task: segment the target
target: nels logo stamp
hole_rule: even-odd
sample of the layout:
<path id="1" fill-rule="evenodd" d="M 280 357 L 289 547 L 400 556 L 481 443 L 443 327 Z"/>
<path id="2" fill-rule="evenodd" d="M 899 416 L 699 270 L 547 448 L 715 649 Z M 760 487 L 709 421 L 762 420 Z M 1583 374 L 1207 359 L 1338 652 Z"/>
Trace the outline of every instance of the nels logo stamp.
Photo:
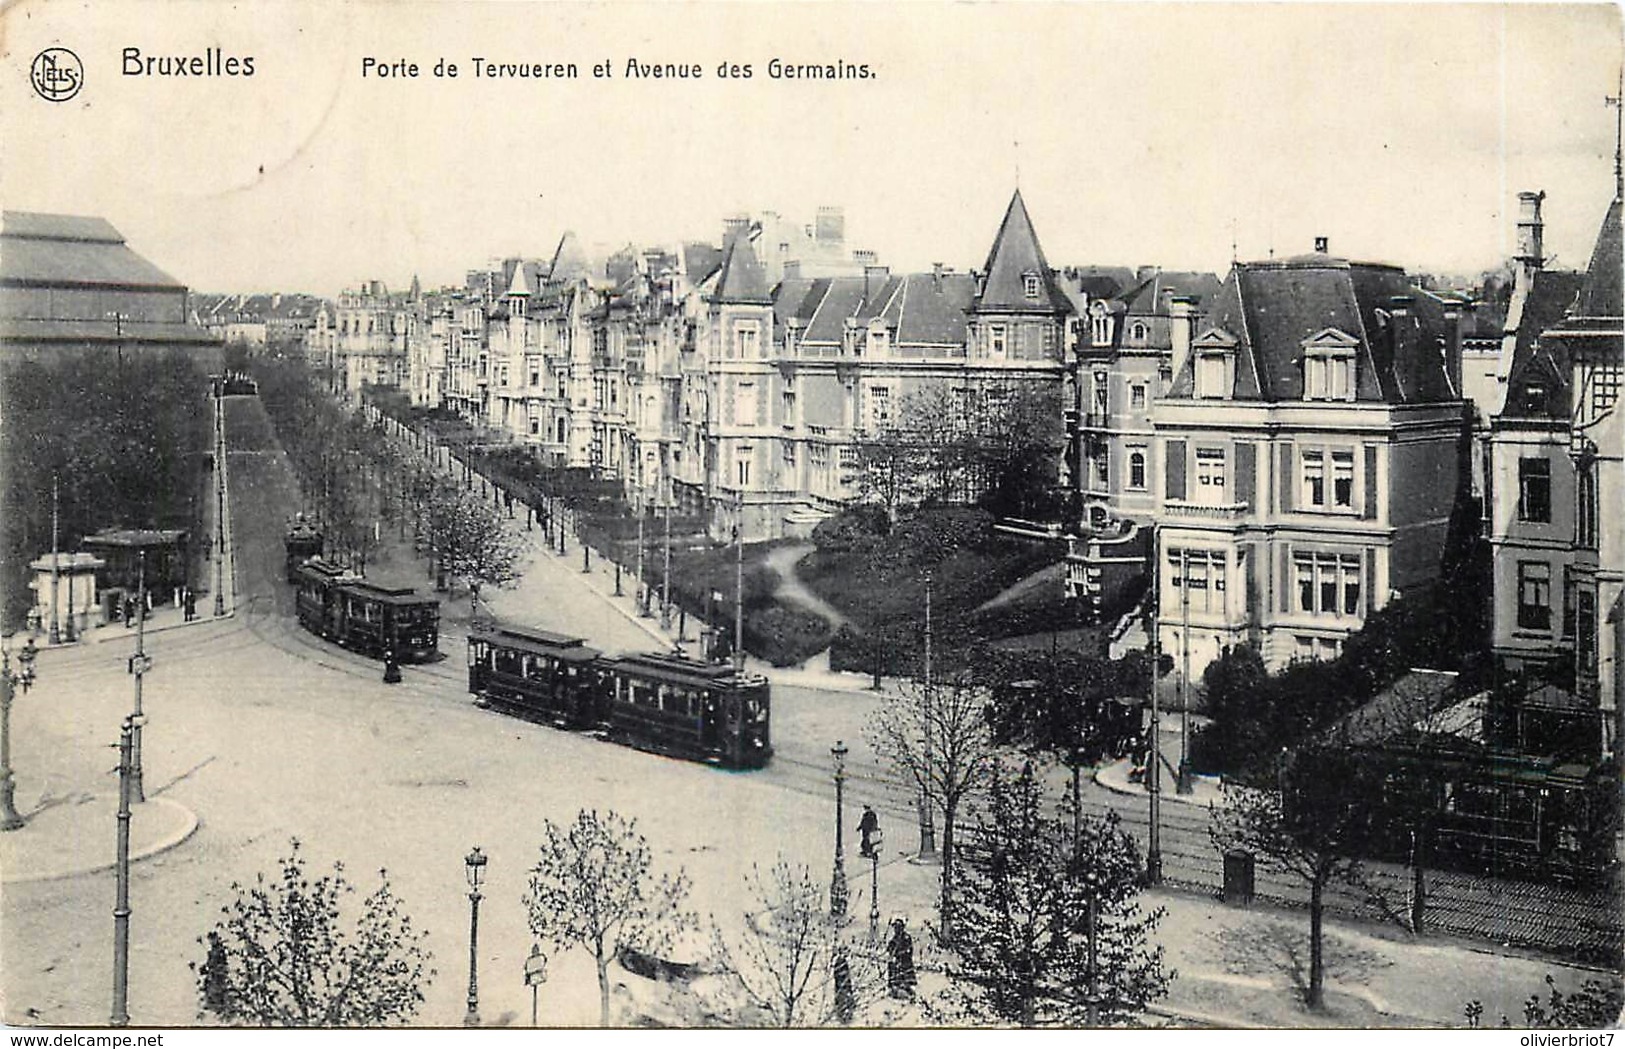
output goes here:
<path id="1" fill-rule="evenodd" d="M 79 93 L 84 81 L 83 66 L 78 56 L 70 49 L 59 47 L 50 47 L 39 52 L 33 60 L 30 72 L 30 82 L 38 95 L 49 102 L 65 102 Z"/>

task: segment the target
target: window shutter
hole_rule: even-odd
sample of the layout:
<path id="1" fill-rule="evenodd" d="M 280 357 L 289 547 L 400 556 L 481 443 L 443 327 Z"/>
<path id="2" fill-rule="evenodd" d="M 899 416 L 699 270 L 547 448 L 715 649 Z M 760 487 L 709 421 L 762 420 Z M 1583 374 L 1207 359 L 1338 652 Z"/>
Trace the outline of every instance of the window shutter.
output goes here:
<path id="1" fill-rule="evenodd" d="M 1249 442 L 1238 442 L 1235 446 L 1235 468 L 1234 473 L 1235 485 L 1234 489 L 1236 502 L 1243 504 L 1250 510 L 1254 510 L 1255 488 L 1255 446 Z"/>
<path id="2" fill-rule="evenodd" d="M 1378 502 L 1377 469 L 1377 446 L 1368 444 L 1364 446 L 1364 468 L 1365 476 L 1363 518 L 1371 520 L 1377 518 Z"/>
<path id="3" fill-rule="evenodd" d="M 1186 450 L 1187 442 L 1183 440 L 1169 440 L 1165 444 L 1166 499 L 1182 501 L 1186 499 Z"/>
<path id="4" fill-rule="evenodd" d="M 1294 446 L 1290 441 L 1279 445 L 1279 466 L 1278 475 L 1280 499 L 1280 511 L 1289 513 L 1293 507 L 1294 463 Z"/>
<path id="5" fill-rule="evenodd" d="M 1372 548 L 1368 547 L 1363 550 L 1364 568 L 1365 613 L 1368 617 L 1376 609 L 1375 596 L 1375 552 Z"/>

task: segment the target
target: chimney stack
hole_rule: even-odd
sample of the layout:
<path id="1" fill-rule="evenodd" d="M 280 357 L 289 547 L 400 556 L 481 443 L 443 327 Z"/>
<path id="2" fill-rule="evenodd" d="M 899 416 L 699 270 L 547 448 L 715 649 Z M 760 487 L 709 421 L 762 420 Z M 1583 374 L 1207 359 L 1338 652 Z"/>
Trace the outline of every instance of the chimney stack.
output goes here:
<path id="1" fill-rule="evenodd" d="M 1320 254 L 1327 254 L 1329 251 L 1329 237 L 1322 235 L 1314 237 L 1314 252 Z"/>
<path id="2" fill-rule="evenodd" d="M 1178 375 L 1191 351 L 1195 318 L 1195 297 L 1176 295 L 1170 300 L 1169 307 L 1170 320 L 1171 366 L 1173 374 Z"/>
<path id="3" fill-rule="evenodd" d="M 1543 191 L 1537 192 L 1526 191 L 1518 193 L 1519 209 L 1517 223 L 1517 243 L 1515 259 L 1521 269 L 1527 268 L 1530 273 L 1541 269 L 1543 264 L 1543 221 L 1541 213 L 1541 206 L 1545 195 Z"/>

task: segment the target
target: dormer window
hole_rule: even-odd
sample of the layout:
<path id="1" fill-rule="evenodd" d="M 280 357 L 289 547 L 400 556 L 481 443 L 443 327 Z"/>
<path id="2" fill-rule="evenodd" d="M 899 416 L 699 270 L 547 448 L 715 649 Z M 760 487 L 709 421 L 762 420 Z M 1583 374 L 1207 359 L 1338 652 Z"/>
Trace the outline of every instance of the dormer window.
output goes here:
<path id="1" fill-rule="evenodd" d="M 1130 326 L 1129 336 L 1130 341 L 1136 344 L 1144 344 L 1148 336 L 1148 329 L 1145 323 L 1137 321 Z"/>
<path id="2" fill-rule="evenodd" d="M 1303 342 L 1303 396 L 1305 400 L 1353 401 L 1355 395 L 1355 350 L 1358 343 L 1352 336 L 1334 329 L 1327 329 Z"/>
<path id="3" fill-rule="evenodd" d="M 1007 330 L 1005 325 L 999 324 L 989 325 L 988 334 L 988 347 L 990 356 L 1002 358 L 1006 354 L 1007 342 Z"/>
<path id="4" fill-rule="evenodd" d="M 867 351 L 869 355 L 883 357 L 888 355 L 890 331 L 882 324 L 874 324 L 868 330 L 867 336 L 868 344 Z"/>
<path id="5" fill-rule="evenodd" d="M 1039 298 L 1041 290 L 1041 282 L 1038 274 L 1029 272 L 1023 275 L 1024 294 L 1027 299 L 1035 300 Z"/>
<path id="6" fill-rule="evenodd" d="M 1193 396 L 1200 399 L 1222 399 L 1230 397 L 1234 389 L 1237 340 L 1226 331 L 1215 328 L 1203 332 L 1192 344 Z"/>
<path id="7" fill-rule="evenodd" d="M 1209 352 L 1197 355 L 1194 366 L 1195 394 L 1196 398 L 1223 398 L 1228 394 L 1227 371 L 1228 356 L 1220 352 Z"/>
<path id="8" fill-rule="evenodd" d="M 1102 303 L 1096 302 L 1090 306 L 1091 324 L 1091 344 L 1098 347 L 1110 346 L 1112 341 L 1113 327 L 1113 321 L 1106 307 Z"/>

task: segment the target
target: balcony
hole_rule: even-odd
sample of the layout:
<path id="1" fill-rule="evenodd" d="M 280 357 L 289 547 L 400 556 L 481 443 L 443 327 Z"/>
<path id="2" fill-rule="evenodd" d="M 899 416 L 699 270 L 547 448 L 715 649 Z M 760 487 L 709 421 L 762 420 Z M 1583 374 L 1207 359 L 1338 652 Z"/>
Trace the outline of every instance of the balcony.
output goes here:
<path id="1" fill-rule="evenodd" d="M 1235 520 L 1244 516 L 1251 510 L 1248 503 L 1201 504 L 1183 501 L 1167 500 L 1163 506 L 1163 513 L 1170 518 Z"/>

